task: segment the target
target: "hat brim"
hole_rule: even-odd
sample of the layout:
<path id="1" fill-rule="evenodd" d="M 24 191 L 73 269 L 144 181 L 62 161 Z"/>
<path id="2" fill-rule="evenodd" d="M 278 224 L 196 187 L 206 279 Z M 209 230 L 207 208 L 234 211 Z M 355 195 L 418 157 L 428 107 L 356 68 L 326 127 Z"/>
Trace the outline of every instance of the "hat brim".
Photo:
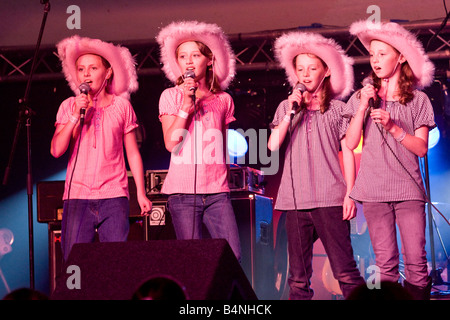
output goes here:
<path id="1" fill-rule="evenodd" d="M 298 55 L 304 53 L 308 53 L 313 54 L 323 60 L 330 70 L 330 82 L 334 98 L 343 99 L 349 95 L 353 89 L 354 82 L 353 63 L 353 59 L 346 55 L 340 45 L 336 43 L 333 39 L 326 38 L 319 34 L 295 31 L 283 35 L 276 40 L 274 46 L 276 58 L 282 67 L 286 72 L 287 78 L 291 86 L 295 86 L 298 81 L 297 75 L 293 63 L 294 58 Z"/>
<path id="2" fill-rule="evenodd" d="M 392 46 L 402 54 L 408 62 L 416 79 L 416 84 L 418 89 L 421 89 L 431 85 L 434 79 L 434 66 L 423 48 L 422 44 L 414 35 L 398 24 L 393 22 L 383 23 L 376 23 L 364 20 L 362 21 L 354 22 L 350 27 L 349 31 L 352 35 L 356 35 L 368 52 L 370 49 L 370 44 L 372 40 L 378 40 L 386 43 Z"/>
<path id="3" fill-rule="evenodd" d="M 99 40 L 76 35 L 65 39 L 57 44 L 58 55 L 62 63 L 62 69 L 66 79 L 70 87 L 75 94 L 79 94 L 79 88 L 80 83 L 77 78 L 76 62 L 79 57 L 85 54 L 95 54 L 101 56 L 109 62 L 113 71 L 114 76 L 110 84 L 107 89 L 110 93 L 128 98 L 130 93 L 135 92 L 138 88 L 137 74 L 134 59 L 127 48 Z"/>
<path id="4" fill-rule="evenodd" d="M 175 83 L 182 73 L 177 62 L 176 51 L 177 47 L 184 42 L 189 41 L 199 41 L 206 45 L 212 52 L 214 57 L 213 66 L 214 73 L 218 80 L 222 90 L 227 88 L 235 76 L 235 57 L 226 35 L 223 32 L 221 28 L 214 24 L 210 24 L 194 21 L 185 21 L 181 22 L 174 22 L 163 28 L 155 38 L 160 46 L 161 61 L 163 65 L 162 69 L 169 80 Z"/>

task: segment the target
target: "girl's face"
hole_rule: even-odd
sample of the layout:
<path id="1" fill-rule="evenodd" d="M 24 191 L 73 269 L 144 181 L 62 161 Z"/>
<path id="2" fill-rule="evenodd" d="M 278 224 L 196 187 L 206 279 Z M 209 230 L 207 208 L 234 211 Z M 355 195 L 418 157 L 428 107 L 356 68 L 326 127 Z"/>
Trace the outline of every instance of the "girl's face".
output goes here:
<path id="1" fill-rule="evenodd" d="M 297 77 L 300 83 L 303 83 L 306 87 L 308 92 L 315 92 L 322 81 L 324 77 L 329 76 L 329 72 L 322 62 L 319 58 L 311 54 L 299 54 L 295 59 L 295 68 Z"/>
<path id="2" fill-rule="evenodd" d="M 386 43 L 378 40 L 372 40 L 370 44 L 369 52 L 370 56 L 370 63 L 373 70 L 377 77 L 381 79 L 390 77 L 396 72 L 400 72 L 400 68 L 398 65 L 396 69 L 397 63 L 401 63 L 405 62 L 405 58 L 396 50 L 393 47 Z"/>
<path id="3" fill-rule="evenodd" d="M 177 49 L 177 61 L 180 68 L 183 74 L 189 69 L 193 70 L 195 74 L 197 79 L 204 77 L 206 74 L 207 66 L 211 64 L 211 60 L 209 58 L 202 54 L 196 42 L 192 41 L 188 41 L 181 44 Z"/>
<path id="4" fill-rule="evenodd" d="M 112 73 L 110 68 L 106 68 L 100 56 L 92 54 L 86 54 L 79 57 L 76 63 L 77 73 L 77 80 L 81 83 L 86 82 L 90 85 L 91 91 L 89 91 L 93 94 L 97 93 L 100 89 L 102 85 L 105 80 L 110 78 Z"/>

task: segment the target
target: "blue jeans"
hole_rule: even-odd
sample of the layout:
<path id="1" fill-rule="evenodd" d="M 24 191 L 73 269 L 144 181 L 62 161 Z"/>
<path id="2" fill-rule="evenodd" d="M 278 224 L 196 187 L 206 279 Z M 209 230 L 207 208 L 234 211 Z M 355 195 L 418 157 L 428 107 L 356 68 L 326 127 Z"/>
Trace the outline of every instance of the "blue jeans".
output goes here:
<path id="1" fill-rule="evenodd" d="M 168 209 L 171 215 L 177 239 L 203 239 L 202 228 L 202 224 L 204 224 L 212 238 L 219 239 L 226 239 L 239 262 L 241 254 L 239 235 L 236 221 L 229 193 L 218 193 L 216 194 L 200 194 L 196 195 L 188 194 L 173 194 L 168 197 Z M 194 196 L 196 202 L 194 211 Z"/>
<path id="2" fill-rule="evenodd" d="M 61 247 L 64 259 L 66 262 L 73 245 L 77 243 L 89 243 L 94 242 L 97 230 L 100 242 L 119 242 L 126 241 L 129 230 L 129 201 L 125 196 L 117 198 L 92 200 L 72 199 L 64 202 L 61 236 Z"/>
<path id="3" fill-rule="evenodd" d="M 289 268 L 289 276 L 288 281 L 290 288 L 289 298 L 292 300 L 305 300 L 312 299 L 314 292 L 310 286 L 310 280 L 312 276 L 313 243 L 320 237 L 329 260 L 334 277 L 338 282 L 344 297 L 347 297 L 353 289 L 365 283 L 363 279 L 354 259 L 350 235 L 350 226 L 349 221 L 342 220 L 343 209 L 340 205 L 335 207 L 317 208 L 309 210 L 286 211 L 286 230 L 288 238 Z"/>

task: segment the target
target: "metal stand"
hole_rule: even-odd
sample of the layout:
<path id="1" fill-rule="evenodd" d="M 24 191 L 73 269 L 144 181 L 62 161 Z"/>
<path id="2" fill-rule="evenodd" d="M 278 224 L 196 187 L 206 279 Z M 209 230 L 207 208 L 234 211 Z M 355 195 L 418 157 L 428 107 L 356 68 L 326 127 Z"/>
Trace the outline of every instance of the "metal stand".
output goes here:
<path id="1" fill-rule="evenodd" d="M 432 286 L 450 285 L 448 282 L 444 282 L 441 276 L 442 270 L 436 269 L 436 262 L 434 240 L 434 230 L 433 232 L 434 218 L 432 212 L 432 207 L 430 191 L 430 185 L 428 165 L 428 157 L 426 154 L 424 158 L 425 168 L 425 184 L 428 200 L 429 202 L 427 206 L 428 216 L 429 233 L 430 245 L 430 249 L 432 268 L 430 275 L 432 282 Z M 432 296 L 446 296 L 450 295 L 450 291 L 444 291 L 438 290 L 431 293 Z M 438 236 L 440 237 L 440 234 L 436 226 Z M 440 239 L 442 244 L 442 239 Z"/>
<path id="2" fill-rule="evenodd" d="M 13 159 L 17 144 L 19 134 L 24 123 L 26 124 L 27 134 L 27 169 L 28 167 L 26 186 L 27 184 L 28 206 L 28 220 L 29 242 L 29 257 L 30 279 L 30 288 L 34 290 L 35 286 L 34 275 L 34 252 L 33 229 L 33 209 L 32 205 L 33 187 L 32 171 L 31 150 L 31 118 L 34 114 L 34 112 L 28 105 L 29 101 L 28 101 L 32 78 L 37 60 L 40 45 L 48 13 L 50 10 L 50 4 L 48 0 L 40 0 L 41 4 L 44 4 L 44 14 L 35 50 L 31 68 L 24 96 L 20 102 L 21 104 L 12 148 L 3 181 L 3 185 L 7 185 Z"/>

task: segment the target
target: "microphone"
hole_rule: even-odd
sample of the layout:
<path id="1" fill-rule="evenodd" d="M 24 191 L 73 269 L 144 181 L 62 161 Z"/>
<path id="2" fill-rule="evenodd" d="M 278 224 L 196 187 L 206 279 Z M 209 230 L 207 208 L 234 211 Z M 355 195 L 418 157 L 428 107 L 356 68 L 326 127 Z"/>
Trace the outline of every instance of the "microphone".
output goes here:
<path id="1" fill-rule="evenodd" d="M 194 70 L 190 69 L 187 69 L 185 72 L 185 73 L 183 77 L 184 79 L 189 78 L 195 79 L 195 74 Z M 190 91 L 194 91 L 195 93 L 196 87 L 195 88 L 194 86 L 189 89 Z"/>
<path id="2" fill-rule="evenodd" d="M 367 84 L 373 85 L 373 79 L 369 76 L 365 78 L 364 78 L 362 82 L 363 87 L 364 86 L 369 85 Z M 374 103 L 374 99 L 372 98 L 370 98 L 368 102 L 369 103 L 369 107 L 373 109 L 374 107 L 375 109 Z"/>
<path id="3" fill-rule="evenodd" d="M 293 103 L 293 108 L 292 108 L 290 116 L 291 116 L 291 120 L 293 118 L 296 112 L 299 108 L 299 104 L 295 101 Z M 294 88 L 294 90 L 298 90 L 302 93 L 306 91 L 306 86 L 304 84 L 300 83 L 298 83 Z"/>
<path id="4" fill-rule="evenodd" d="M 90 90 L 90 87 L 88 83 L 86 82 L 84 82 L 80 84 L 79 89 L 81 94 L 88 94 Z M 86 108 L 81 108 L 80 113 L 80 119 L 83 120 L 84 120 L 85 116 Z"/>
<path id="5" fill-rule="evenodd" d="M 88 95 L 87 94 L 89 93 L 90 89 L 90 87 L 88 83 L 86 82 L 82 82 L 84 83 L 81 83 L 79 87 L 80 93 Z"/>

